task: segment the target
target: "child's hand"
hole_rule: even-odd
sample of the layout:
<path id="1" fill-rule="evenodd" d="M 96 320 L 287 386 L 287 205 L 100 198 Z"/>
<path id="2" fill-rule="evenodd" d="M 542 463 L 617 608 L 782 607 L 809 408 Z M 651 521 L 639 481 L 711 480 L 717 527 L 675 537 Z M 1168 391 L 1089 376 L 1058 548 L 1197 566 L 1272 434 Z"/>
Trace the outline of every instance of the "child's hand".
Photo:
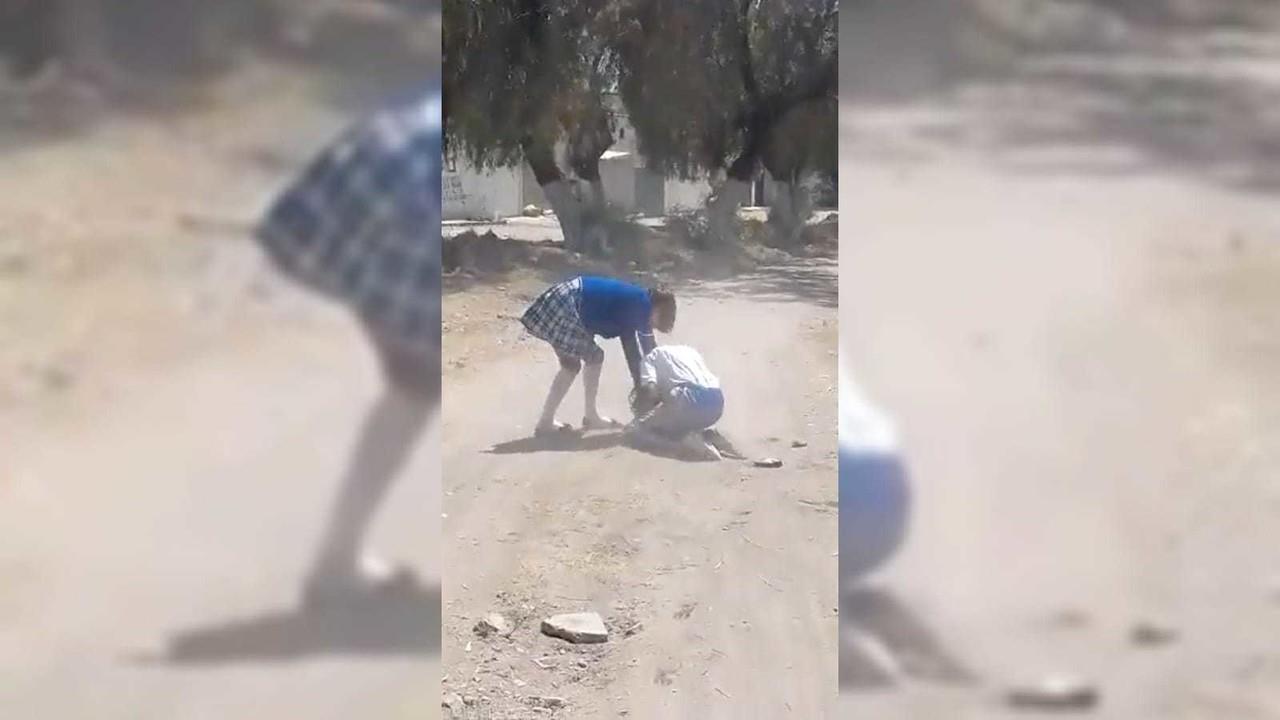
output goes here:
<path id="1" fill-rule="evenodd" d="M 640 417 L 646 414 L 659 404 L 660 400 L 658 390 L 656 384 L 650 383 L 642 383 L 633 388 L 630 399 L 632 411 L 636 417 Z"/>

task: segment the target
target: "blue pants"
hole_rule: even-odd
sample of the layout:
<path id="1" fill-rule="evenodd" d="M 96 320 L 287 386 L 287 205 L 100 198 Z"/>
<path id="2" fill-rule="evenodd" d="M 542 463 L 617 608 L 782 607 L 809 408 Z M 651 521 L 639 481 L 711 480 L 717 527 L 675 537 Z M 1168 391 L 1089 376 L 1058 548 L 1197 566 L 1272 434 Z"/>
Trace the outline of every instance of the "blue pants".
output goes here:
<path id="1" fill-rule="evenodd" d="M 839 572 L 841 585 L 861 577 L 881 566 L 897 551 L 907 532 L 911 498 L 909 483 L 904 465 L 896 454 L 874 453 L 861 453 L 841 448 L 839 456 Z"/>
<path id="2" fill-rule="evenodd" d="M 640 427 L 670 440 L 680 440 L 691 433 L 698 432 L 714 426 L 722 417 L 724 409 L 724 398 L 721 389 L 692 385 L 681 385 L 674 388 L 668 397 L 657 407 L 639 422 Z"/>

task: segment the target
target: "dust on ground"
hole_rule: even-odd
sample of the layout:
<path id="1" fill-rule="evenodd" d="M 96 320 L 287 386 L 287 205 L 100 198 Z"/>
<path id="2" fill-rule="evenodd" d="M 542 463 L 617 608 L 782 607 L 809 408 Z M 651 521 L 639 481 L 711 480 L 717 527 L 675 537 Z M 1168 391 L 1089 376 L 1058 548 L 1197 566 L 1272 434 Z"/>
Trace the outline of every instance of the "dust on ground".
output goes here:
<path id="1" fill-rule="evenodd" d="M 837 256 L 838 214 L 830 211 L 818 212 L 795 242 L 780 243 L 760 219 L 760 211 L 742 210 L 743 243 L 727 248 L 699 247 L 686 236 L 667 228 L 666 218 L 651 218 L 634 223 L 626 244 L 616 243 L 607 257 L 592 257 L 566 250 L 555 219 L 510 218 L 494 223 L 452 223 L 446 226 L 442 260 L 445 274 L 444 364 L 456 370 L 463 370 L 482 358 L 494 328 L 515 322 L 530 302 L 550 284 L 583 273 L 606 274 L 646 285 L 674 286 L 756 277 L 758 269 L 832 260 Z M 785 272 L 774 272 L 775 280 L 786 283 Z"/>
<path id="2" fill-rule="evenodd" d="M 0 677 L 0 705 L 13 717 L 192 717 L 213 708 L 226 716 L 438 717 L 439 634 L 419 621 L 439 611 L 438 533 L 439 495 L 438 435 L 430 436 L 378 527 L 376 544 L 418 569 L 428 590 L 406 621 L 322 624 L 296 609 L 299 583 L 359 424 L 379 390 L 376 365 L 348 314 L 289 285 L 269 269 L 246 231 L 273 197 L 332 137 L 384 93 L 412 91 L 402 75 L 373 72 L 371 63 L 329 64 L 324 57 L 332 36 L 316 41 L 314 57 L 249 57 L 234 71 L 148 103 L 91 93 L 55 78 L 35 88 L 0 87 L 0 515 Z"/>
<path id="3" fill-rule="evenodd" d="M 820 717 L 834 693 L 835 569 L 835 217 L 818 218 L 806 241 L 784 250 L 750 240 L 728 251 L 701 250 L 660 227 L 645 229 L 642 252 L 616 252 L 604 261 L 566 252 L 555 235 L 526 220 L 454 230 L 446 242 L 445 369 L 446 565 L 450 580 L 444 603 L 444 693 L 459 717 L 542 717 L 655 716 L 688 713 L 729 718 L 752 712 Z M 552 352 L 525 333 L 517 318 L 548 284 L 586 271 L 672 286 L 681 302 L 674 342 L 694 343 L 725 384 L 729 407 L 720 428 L 749 455 L 782 457 L 783 469 L 762 469 L 731 460 L 708 465 L 655 457 L 622 447 L 617 433 L 597 432 L 559 447 L 531 440 L 532 425 L 557 365 Z M 540 634 L 540 621 L 553 613 L 598 612 L 612 633 L 604 645 L 576 646 Z M 626 370 L 616 342 L 605 342 L 607 357 L 600 401 L 603 412 L 626 419 Z M 514 629 L 507 635 L 479 635 L 474 625 L 491 612 L 501 612 Z M 575 387 L 563 405 L 562 416 L 576 424 L 582 397 Z"/>
<path id="4" fill-rule="evenodd" d="M 1001 72 L 897 100 L 846 98 L 841 175 L 846 226 L 859 238 L 841 247 L 842 350 L 871 393 L 900 421 L 918 502 L 907 547 L 841 619 L 870 632 L 897 662 L 895 677 L 844 689 L 841 716 L 994 718 L 1010 716 L 1006 692 L 1060 673 L 1077 676 L 1097 690 L 1102 700 L 1087 716 L 1111 718 L 1280 718 L 1275 545 L 1279 506 L 1272 478 L 1280 467 L 1280 390 L 1275 375 L 1280 269 L 1275 208 L 1277 115 L 1271 110 L 1280 75 L 1275 26 L 1209 24 L 1145 30 L 1142 43 L 1100 52 L 1029 54 Z M 1155 646 L 1133 641 L 1135 629 L 1151 622 L 1175 629 L 1177 639 Z M 882 665 L 865 646 L 844 646 L 845 669 Z"/>

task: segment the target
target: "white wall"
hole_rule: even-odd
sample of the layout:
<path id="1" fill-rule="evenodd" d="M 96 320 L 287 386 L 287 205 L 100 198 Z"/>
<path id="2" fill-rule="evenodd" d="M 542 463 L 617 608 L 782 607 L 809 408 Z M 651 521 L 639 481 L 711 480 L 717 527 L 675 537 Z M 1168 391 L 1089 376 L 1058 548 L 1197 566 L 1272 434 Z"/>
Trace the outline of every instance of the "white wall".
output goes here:
<path id="1" fill-rule="evenodd" d="M 519 168 L 505 168 L 488 171 L 478 171 L 468 168 L 461 168 L 456 172 L 444 172 L 443 177 L 443 218 L 447 220 L 459 220 L 463 219 L 486 220 L 517 215 L 521 212 L 522 176 Z"/>
<path id="2" fill-rule="evenodd" d="M 613 159 L 600 161 L 600 173 L 607 201 L 625 212 L 632 212 L 636 204 L 636 171 L 633 158 L 628 155 Z"/>
<path id="3" fill-rule="evenodd" d="M 710 194 L 711 188 L 708 182 L 703 179 L 687 181 L 672 178 L 667 180 L 665 188 L 665 204 L 667 212 L 673 212 L 677 210 L 691 210 L 701 208 Z"/>

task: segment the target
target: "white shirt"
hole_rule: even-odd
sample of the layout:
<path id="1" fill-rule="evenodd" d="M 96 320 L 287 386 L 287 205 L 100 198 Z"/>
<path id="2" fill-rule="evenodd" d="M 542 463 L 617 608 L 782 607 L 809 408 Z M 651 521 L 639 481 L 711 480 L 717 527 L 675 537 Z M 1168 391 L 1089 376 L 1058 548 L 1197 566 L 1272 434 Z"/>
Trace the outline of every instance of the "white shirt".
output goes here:
<path id="1" fill-rule="evenodd" d="M 720 381 L 707 367 L 701 355 L 691 347 L 675 345 L 665 345 L 654 348 L 644 359 L 640 373 L 641 381 L 647 383 L 655 383 L 664 397 L 674 386 L 682 384 L 692 384 L 715 389 L 720 388 Z"/>
<path id="2" fill-rule="evenodd" d="M 878 409 L 865 395 L 842 364 L 839 377 L 839 447 L 845 452 L 876 454 L 899 452 L 899 441 L 896 430 L 891 420 Z"/>

